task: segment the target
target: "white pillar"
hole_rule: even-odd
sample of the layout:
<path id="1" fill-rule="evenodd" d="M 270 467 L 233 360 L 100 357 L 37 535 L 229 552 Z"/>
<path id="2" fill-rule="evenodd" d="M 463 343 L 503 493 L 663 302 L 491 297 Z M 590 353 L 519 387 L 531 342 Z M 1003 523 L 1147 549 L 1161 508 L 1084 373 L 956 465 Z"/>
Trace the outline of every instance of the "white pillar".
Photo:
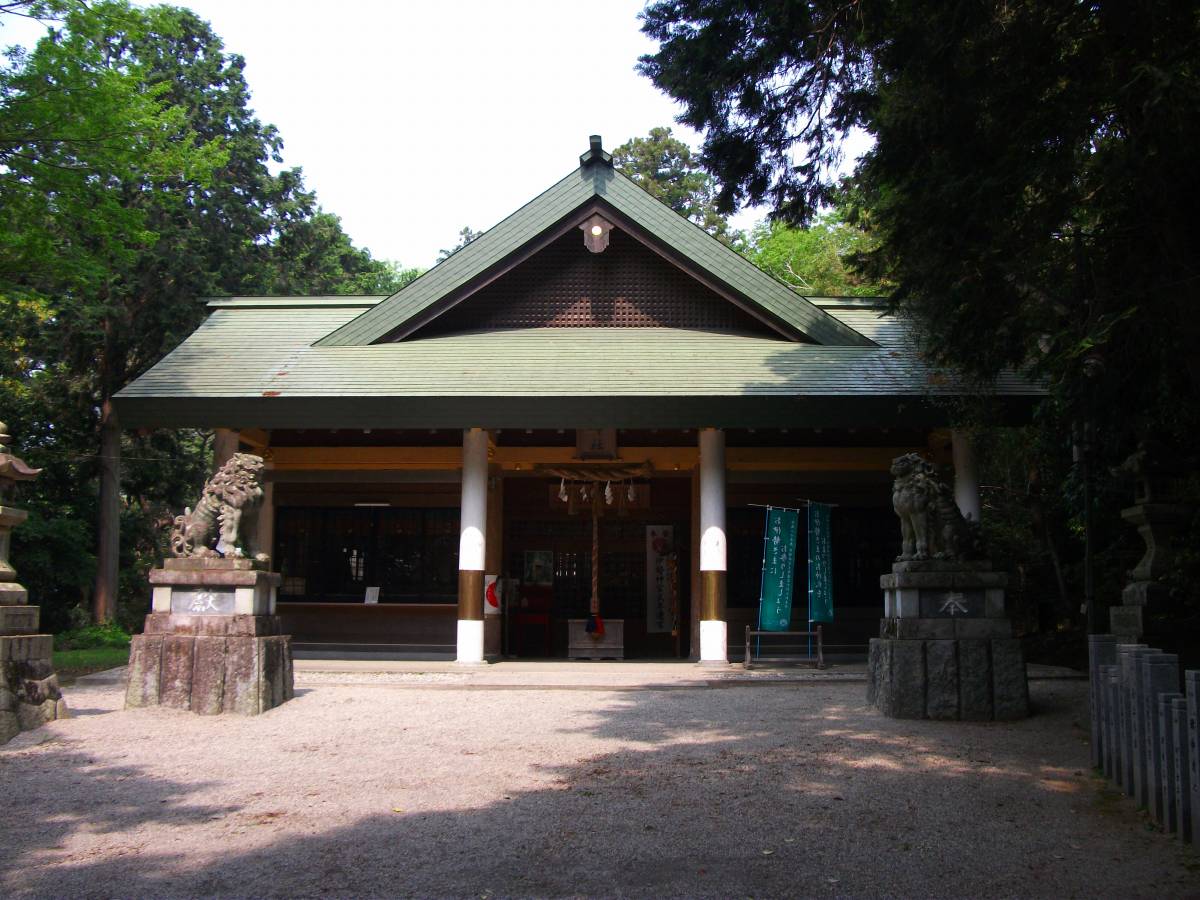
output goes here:
<path id="1" fill-rule="evenodd" d="M 464 429 L 462 463 L 457 640 L 457 663 L 469 665 L 483 664 L 484 659 L 483 582 L 484 578 L 487 517 L 488 433 L 481 428 Z"/>
<path id="2" fill-rule="evenodd" d="M 969 434 L 959 430 L 953 430 L 951 434 L 952 444 L 952 454 L 955 477 L 954 490 L 956 504 L 964 517 L 978 523 L 981 519 L 981 504 L 975 458 Z"/>
<path id="3" fill-rule="evenodd" d="M 723 431 L 713 428 L 704 428 L 699 433 L 700 465 L 700 566 L 701 590 L 700 631 L 700 660 L 702 664 L 718 665 L 727 664 L 727 624 L 725 620 L 727 559 L 726 508 L 725 437 Z"/>

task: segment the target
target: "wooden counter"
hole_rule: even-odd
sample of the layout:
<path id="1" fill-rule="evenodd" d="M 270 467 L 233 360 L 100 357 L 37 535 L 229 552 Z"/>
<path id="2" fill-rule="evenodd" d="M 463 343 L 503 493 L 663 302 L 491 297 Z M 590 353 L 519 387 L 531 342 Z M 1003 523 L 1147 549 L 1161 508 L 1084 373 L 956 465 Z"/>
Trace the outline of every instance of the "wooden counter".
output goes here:
<path id="1" fill-rule="evenodd" d="M 277 612 L 282 619 L 283 631 L 298 643 L 334 643 L 455 645 L 456 639 L 457 603 L 385 603 L 377 604 L 322 602 L 294 602 L 278 601 Z"/>

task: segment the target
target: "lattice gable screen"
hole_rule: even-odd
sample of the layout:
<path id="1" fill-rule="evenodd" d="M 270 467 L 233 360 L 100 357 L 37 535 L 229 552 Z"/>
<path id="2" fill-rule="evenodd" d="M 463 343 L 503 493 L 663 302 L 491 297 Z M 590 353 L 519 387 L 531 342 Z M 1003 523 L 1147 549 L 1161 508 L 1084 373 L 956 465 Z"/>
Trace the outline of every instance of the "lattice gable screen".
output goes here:
<path id="1" fill-rule="evenodd" d="M 547 327 L 665 327 L 779 336 L 774 330 L 668 262 L 626 233 L 614 228 L 607 250 L 596 255 L 586 250 L 578 231 L 572 230 L 524 262 L 417 331 L 414 336 L 431 336 L 465 331 Z"/>

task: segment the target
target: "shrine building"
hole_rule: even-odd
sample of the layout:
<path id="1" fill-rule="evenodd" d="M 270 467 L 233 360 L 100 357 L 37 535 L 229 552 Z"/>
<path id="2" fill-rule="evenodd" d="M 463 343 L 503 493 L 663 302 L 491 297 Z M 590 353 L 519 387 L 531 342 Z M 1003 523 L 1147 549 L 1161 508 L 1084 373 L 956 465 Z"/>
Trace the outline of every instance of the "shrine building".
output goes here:
<path id="1" fill-rule="evenodd" d="M 474 663 L 495 657 L 566 657 L 596 602 L 615 656 L 725 662 L 742 647 L 745 626 L 757 621 L 765 506 L 800 507 L 807 501 L 831 503 L 835 619 L 824 628 L 828 652 L 864 653 L 882 612 L 879 579 L 900 549 L 890 500 L 890 462 L 911 450 L 955 467 L 956 497 L 965 514 L 980 515 L 969 442 L 948 430 L 948 399 L 965 392 L 954 379 L 922 362 L 902 321 L 887 314 L 880 299 L 803 297 L 642 190 L 616 169 L 596 137 L 573 172 L 392 296 L 236 297 L 211 301 L 208 319 L 177 348 L 116 396 L 121 426 L 217 429 L 218 462 L 240 448 L 266 459 L 265 499 L 257 523 L 257 545 L 282 577 L 277 609 L 299 655 L 363 652 Z M 1039 391 L 1013 375 L 995 384 L 997 405 L 1016 421 L 1026 416 Z M 796 562 L 794 628 L 807 628 L 805 534 L 801 526 Z"/>

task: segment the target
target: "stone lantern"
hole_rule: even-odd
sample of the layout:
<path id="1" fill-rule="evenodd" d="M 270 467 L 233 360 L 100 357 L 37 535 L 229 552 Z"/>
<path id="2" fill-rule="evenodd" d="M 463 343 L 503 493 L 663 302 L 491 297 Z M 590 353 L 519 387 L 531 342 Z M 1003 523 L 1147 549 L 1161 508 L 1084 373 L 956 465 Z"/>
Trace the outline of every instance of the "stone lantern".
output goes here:
<path id="1" fill-rule="evenodd" d="M 49 721 L 66 716 L 67 710 L 52 665 L 53 637 L 38 633 L 40 613 L 39 607 L 28 605 L 27 590 L 16 581 L 16 572 L 9 560 L 12 530 L 27 518 L 28 512 L 8 505 L 9 496 L 17 483 L 35 480 L 41 470 L 32 468 L 7 450 L 11 439 L 4 424 L 0 422 L 0 744 L 5 743 L 22 731 L 34 729 Z"/>

